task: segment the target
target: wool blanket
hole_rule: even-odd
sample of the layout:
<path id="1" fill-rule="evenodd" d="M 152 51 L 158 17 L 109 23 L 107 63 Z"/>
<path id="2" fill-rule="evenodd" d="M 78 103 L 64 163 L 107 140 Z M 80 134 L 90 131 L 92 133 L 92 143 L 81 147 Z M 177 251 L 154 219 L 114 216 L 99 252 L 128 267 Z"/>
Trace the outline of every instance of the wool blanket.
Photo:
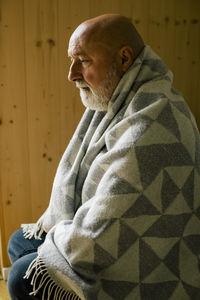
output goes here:
<path id="1" fill-rule="evenodd" d="M 77 129 L 60 162 L 54 182 L 49 206 L 37 223 L 32 227 L 24 227 L 26 237 L 39 237 L 44 230 L 47 234 L 38 256 L 28 268 L 26 278 L 33 274 L 33 295 L 43 286 L 43 298 L 47 300 L 54 290 L 54 299 L 110 300 L 155 299 L 200 299 L 200 142 L 199 133 L 193 117 L 181 94 L 172 87 L 173 75 L 149 46 L 145 46 L 142 52 L 121 79 L 111 98 L 107 112 L 100 112 L 86 109 Z"/>

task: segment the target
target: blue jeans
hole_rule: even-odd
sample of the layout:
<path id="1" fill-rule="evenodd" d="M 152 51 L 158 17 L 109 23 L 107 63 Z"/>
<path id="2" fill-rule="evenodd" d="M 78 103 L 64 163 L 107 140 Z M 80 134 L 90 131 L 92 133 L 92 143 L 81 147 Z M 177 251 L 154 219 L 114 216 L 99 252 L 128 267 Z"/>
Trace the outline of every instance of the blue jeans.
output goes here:
<path id="1" fill-rule="evenodd" d="M 8 246 L 8 253 L 12 266 L 9 274 L 8 281 L 8 289 L 11 300 L 36 300 L 42 299 L 41 293 L 39 293 L 35 296 L 31 296 L 28 294 L 32 291 L 31 278 L 27 279 L 23 279 L 23 277 L 30 264 L 37 256 L 37 250 L 40 245 L 44 242 L 46 236 L 47 235 L 43 233 L 41 241 L 34 238 L 30 239 L 25 239 L 23 235 L 22 229 L 17 230 L 11 237 Z"/>

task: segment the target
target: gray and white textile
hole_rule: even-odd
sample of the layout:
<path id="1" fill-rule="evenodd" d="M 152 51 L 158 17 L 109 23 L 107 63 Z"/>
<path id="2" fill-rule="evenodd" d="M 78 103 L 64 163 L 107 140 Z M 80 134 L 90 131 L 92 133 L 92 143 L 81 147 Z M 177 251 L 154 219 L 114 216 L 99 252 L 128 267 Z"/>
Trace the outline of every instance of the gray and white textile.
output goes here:
<path id="1" fill-rule="evenodd" d="M 59 165 L 55 179 L 49 206 L 37 223 L 32 227 L 24 226 L 25 236 L 38 238 L 38 230 L 49 232 L 37 258 L 28 269 L 26 277 L 34 273 L 33 282 L 34 294 L 42 286 L 46 288 L 44 299 L 48 299 L 47 291 L 55 290 L 54 299 L 79 299 L 96 300 L 169 299 L 173 300 L 200 299 L 200 142 L 199 133 L 192 115 L 179 92 L 172 88 L 172 74 L 149 46 L 145 46 L 142 52 L 120 81 L 113 95 L 107 112 L 92 111 L 87 109 Z M 41 270 L 44 276 L 38 284 L 37 277 Z"/>

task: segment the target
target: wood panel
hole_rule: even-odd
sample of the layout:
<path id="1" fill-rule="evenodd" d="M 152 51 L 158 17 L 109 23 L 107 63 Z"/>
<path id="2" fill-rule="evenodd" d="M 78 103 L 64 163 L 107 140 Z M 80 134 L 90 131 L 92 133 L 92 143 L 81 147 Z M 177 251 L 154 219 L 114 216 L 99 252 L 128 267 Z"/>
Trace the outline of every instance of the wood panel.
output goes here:
<path id="1" fill-rule="evenodd" d="M 10 298 L 8 293 L 7 286 L 6 282 L 1 279 L 3 278 L 0 278 L 0 300 L 9 300 Z"/>
<path id="2" fill-rule="evenodd" d="M 131 19 L 143 37 L 146 44 L 150 45 L 164 60 L 174 73 L 174 86 L 181 90 L 200 125 L 200 0 L 86 0 L 82 1 L 66 0 L 0 0 L 0 136 L 1 140 L 0 153 L 1 168 L 0 173 L 0 219 L 3 266 L 9 265 L 6 249 L 9 236 L 21 223 L 35 221 L 45 209 L 48 204 L 53 179 L 59 159 L 70 139 L 84 110 L 80 100 L 79 93 L 75 86 L 67 81 L 69 62 L 67 55 L 68 40 L 74 29 L 84 20 L 105 13 L 121 13 Z"/>
<path id="3" fill-rule="evenodd" d="M 0 193 L 1 218 L 2 242 L 4 265 L 8 265 L 9 263 L 6 253 L 6 249 L 8 238 L 20 223 L 29 221 L 32 217 L 30 197 L 30 179 L 29 156 L 27 139 L 28 135 L 27 128 L 27 113 L 25 68 L 24 38 L 23 9 L 23 1 L 19 0 L 14 1 L 10 0 L 0 1 L 1 7 L 0 62 L 1 81 L 0 84 L 0 113 L 1 125 L 0 127 L 1 141 L 0 153 L 1 157 L 1 195 Z"/>
<path id="4" fill-rule="evenodd" d="M 58 43 L 59 43 L 58 47 L 59 83 L 60 100 L 61 126 L 61 148 L 63 152 L 65 149 L 83 113 L 84 108 L 80 100 L 78 89 L 75 88 L 73 84 L 69 83 L 67 78 L 70 61 L 68 58 L 67 49 L 68 51 L 68 42 L 71 35 L 76 26 L 81 22 L 91 17 L 89 10 L 90 4 L 89 0 L 84 1 L 84 5 L 80 5 L 78 1 L 69 0 L 69 1 L 64 0 L 60 0 L 58 3 L 58 13 L 59 17 L 58 28 L 58 37 L 59 35 Z"/>
<path id="5" fill-rule="evenodd" d="M 50 187 L 52 183 L 54 172 L 60 156 L 60 101 L 58 85 L 58 68 L 57 25 L 57 2 L 52 0 L 41 1 L 37 0 L 35 1 L 24 1 L 24 22 L 25 50 L 26 89 L 27 105 L 28 131 L 29 158 L 30 168 L 31 196 L 31 200 L 33 219 L 36 220 L 47 205 L 50 195 Z"/>

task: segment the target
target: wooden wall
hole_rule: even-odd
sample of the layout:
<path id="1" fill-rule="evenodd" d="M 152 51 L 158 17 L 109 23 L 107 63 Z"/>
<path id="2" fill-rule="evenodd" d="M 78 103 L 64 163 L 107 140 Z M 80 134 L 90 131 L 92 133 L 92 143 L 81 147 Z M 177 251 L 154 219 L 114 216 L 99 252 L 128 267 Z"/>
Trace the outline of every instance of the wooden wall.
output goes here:
<path id="1" fill-rule="evenodd" d="M 2 248 L 1 255 L 4 266 L 8 266 L 9 262 L 6 252 L 7 242 L 11 233 L 19 227 L 21 223 L 35 222 L 48 205 L 53 178 L 60 158 L 84 110 L 79 98 L 78 92 L 73 85 L 67 82 L 67 76 L 69 64 L 67 57 L 67 46 L 69 37 L 77 25 L 86 19 L 108 12 L 119 13 L 131 18 L 146 42 L 162 57 L 175 74 L 174 86 L 182 91 L 200 126 L 200 0 L 61 0 L 0 0 L 0 145 L 0 228 Z"/>

